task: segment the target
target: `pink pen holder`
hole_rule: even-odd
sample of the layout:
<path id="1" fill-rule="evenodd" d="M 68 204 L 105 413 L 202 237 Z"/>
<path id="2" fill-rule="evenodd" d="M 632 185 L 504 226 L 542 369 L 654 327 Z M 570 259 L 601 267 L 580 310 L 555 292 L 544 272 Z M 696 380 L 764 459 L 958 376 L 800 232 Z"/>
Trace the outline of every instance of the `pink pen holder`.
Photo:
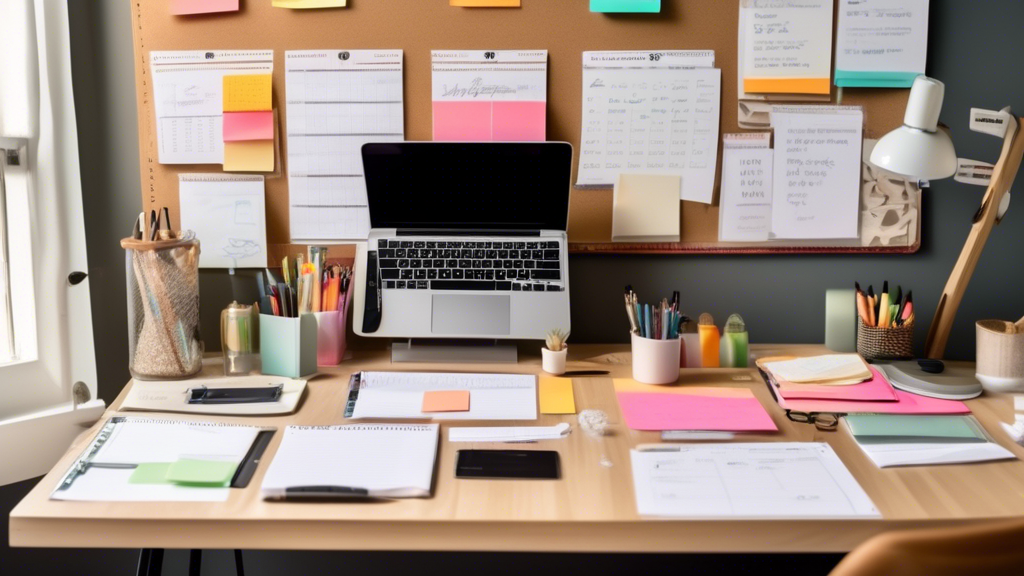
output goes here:
<path id="1" fill-rule="evenodd" d="M 347 321 L 349 304 L 354 283 L 349 285 L 349 290 L 344 299 L 344 304 L 340 310 L 314 313 L 318 327 L 317 366 L 337 366 L 343 361 L 347 347 Z"/>

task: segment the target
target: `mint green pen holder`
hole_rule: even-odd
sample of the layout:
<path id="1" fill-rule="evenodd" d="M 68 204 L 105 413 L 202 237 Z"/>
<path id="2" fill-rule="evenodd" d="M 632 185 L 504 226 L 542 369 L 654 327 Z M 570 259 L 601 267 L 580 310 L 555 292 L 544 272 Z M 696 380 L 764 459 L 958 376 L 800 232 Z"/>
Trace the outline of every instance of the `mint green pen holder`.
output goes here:
<path id="1" fill-rule="evenodd" d="M 263 374 L 295 378 L 315 373 L 317 369 L 318 327 L 315 317 L 311 314 L 304 314 L 297 318 L 281 317 L 270 315 L 260 314 L 260 349 Z"/>

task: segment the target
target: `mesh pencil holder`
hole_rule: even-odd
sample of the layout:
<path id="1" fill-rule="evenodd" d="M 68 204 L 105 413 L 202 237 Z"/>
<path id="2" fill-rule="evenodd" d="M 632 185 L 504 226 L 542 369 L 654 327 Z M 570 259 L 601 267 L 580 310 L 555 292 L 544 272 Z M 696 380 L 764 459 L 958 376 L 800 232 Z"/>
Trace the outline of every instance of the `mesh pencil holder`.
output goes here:
<path id="1" fill-rule="evenodd" d="M 890 328 L 871 327 L 864 324 L 862 320 L 858 317 L 857 344 L 857 352 L 867 360 L 875 360 L 909 358 L 913 356 L 913 324 Z"/>
<path id="2" fill-rule="evenodd" d="M 202 367 L 203 346 L 199 332 L 199 291 L 198 282 L 199 242 L 191 232 L 185 232 L 182 237 L 155 241 L 146 241 L 129 238 L 120 240 L 126 252 L 126 270 L 129 341 L 129 370 L 134 379 L 149 380 L 182 379 L 198 374 Z"/>

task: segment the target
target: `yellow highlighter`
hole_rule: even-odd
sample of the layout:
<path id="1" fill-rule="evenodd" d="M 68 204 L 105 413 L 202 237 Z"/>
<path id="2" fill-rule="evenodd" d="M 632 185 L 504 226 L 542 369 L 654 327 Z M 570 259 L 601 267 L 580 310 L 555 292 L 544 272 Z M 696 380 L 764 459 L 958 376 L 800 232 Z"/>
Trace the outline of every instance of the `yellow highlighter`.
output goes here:
<path id="1" fill-rule="evenodd" d="M 720 344 L 720 333 L 711 315 L 707 313 L 703 313 L 699 318 L 698 326 L 702 361 L 702 367 L 707 368 L 717 368 L 720 364 L 719 348 Z"/>

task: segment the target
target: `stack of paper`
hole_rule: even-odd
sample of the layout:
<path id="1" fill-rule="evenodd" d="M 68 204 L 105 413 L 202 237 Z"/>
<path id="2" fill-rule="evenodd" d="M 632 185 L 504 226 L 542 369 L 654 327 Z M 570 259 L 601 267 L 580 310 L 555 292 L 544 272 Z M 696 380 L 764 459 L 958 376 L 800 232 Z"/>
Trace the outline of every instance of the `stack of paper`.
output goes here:
<path id="1" fill-rule="evenodd" d="M 797 358 L 779 361 L 764 362 L 764 367 L 775 375 L 778 380 L 792 383 L 829 385 L 847 385 L 861 383 L 873 377 L 872 372 L 862 357 L 856 354 L 831 354 L 811 357 Z"/>
<path id="2" fill-rule="evenodd" d="M 223 76 L 223 117 L 224 171 L 269 172 L 274 171 L 274 124 L 272 106 L 272 76 L 268 74 L 245 74 Z"/>
<path id="3" fill-rule="evenodd" d="M 714 431 L 775 432 L 778 428 L 751 391 L 746 388 L 677 387 L 653 387 L 641 384 L 631 379 L 615 379 L 614 383 L 619 405 L 627 425 L 633 430 L 691 430 Z"/>
<path id="4" fill-rule="evenodd" d="M 895 466 L 965 463 L 1009 459 L 1015 458 L 1014 454 L 991 441 L 981 425 L 972 416 L 910 415 L 853 414 L 846 417 L 844 421 L 850 433 L 867 456 L 880 468 Z"/>
<path id="5" fill-rule="evenodd" d="M 362 424 L 356 425 L 316 427 L 288 426 L 283 438 L 263 481 L 262 494 L 267 499 L 342 497 L 368 497 L 391 498 L 430 496 L 440 427 L 436 424 Z"/>

